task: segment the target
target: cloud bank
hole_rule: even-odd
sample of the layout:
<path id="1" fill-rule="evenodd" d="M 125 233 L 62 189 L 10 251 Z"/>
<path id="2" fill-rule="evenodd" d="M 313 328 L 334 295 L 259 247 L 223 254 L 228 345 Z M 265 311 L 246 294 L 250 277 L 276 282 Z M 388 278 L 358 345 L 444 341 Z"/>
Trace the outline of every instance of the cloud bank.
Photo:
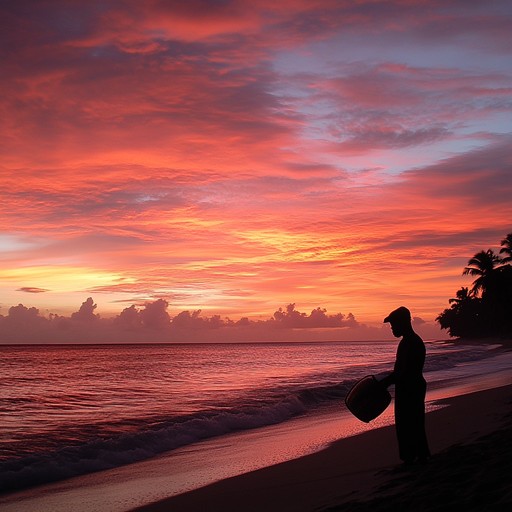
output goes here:
<path id="1" fill-rule="evenodd" d="M 318 307 L 308 314 L 297 310 L 295 304 L 280 308 L 270 317 L 264 320 L 252 320 L 244 316 L 236 321 L 216 315 L 204 317 L 200 311 L 181 311 L 173 316 L 168 312 L 169 303 L 162 298 L 139 307 L 132 305 L 124 309 L 116 316 L 104 319 L 95 312 L 97 307 L 90 296 L 81 305 L 79 309 L 68 317 L 52 314 L 44 317 L 36 307 L 27 307 L 21 304 L 9 308 L 6 316 L 0 315 L 0 343 L 98 343 L 213 342 L 325 341 L 383 339 L 391 337 L 387 325 L 380 329 L 372 329 L 358 322 L 353 314 L 328 314 L 326 309 Z M 422 319 L 415 319 L 416 327 L 425 323 Z M 438 335 L 439 331 L 431 330 Z"/>

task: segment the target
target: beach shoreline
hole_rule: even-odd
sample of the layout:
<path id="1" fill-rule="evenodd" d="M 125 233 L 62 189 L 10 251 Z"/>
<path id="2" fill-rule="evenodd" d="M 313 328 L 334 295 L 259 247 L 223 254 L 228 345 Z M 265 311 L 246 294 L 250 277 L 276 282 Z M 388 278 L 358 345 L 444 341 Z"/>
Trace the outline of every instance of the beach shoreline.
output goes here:
<path id="1" fill-rule="evenodd" d="M 394 473 L 399 463 L 393 421 L 393 407 L 389 407 L 381 416 L 369 424 L 358 421 L 337 401 L 329 406 L 284 422 L 203 440 L 147 460 L 39 486 L 0 496 L 0 512 L 70 512 L 88 512 L 100 510 L 108 512 L 126 512 L 130 510 L 158 511 L 235 510 L 303 511 L 323 510 L 332 507 L 360 507 L 361 500 L 376 500 L 382 489 L 394 489 L 405 475 Z M 434 456 L 432 462 L 437 463 L 441 454 L 455 445 L 471 442 L 500 428 L 501 420 L 511 408 L 512 380 L 510 376 L 511 352 L 497 340 L 492 341 L 491 356 L 467 363 L 462 357 L 462 367 L 431 372 L 427 397 L 427 431 Z"/>
<path id="2" fill-rule="evenodd" d="M 427 414 L 426 426 L 433 457 L 425 467 L 415 467 L 403 472 L 398 458 L 393 424 L 337 441 L 323 450 L 300 458 L 220 481 L 201 488 L 135 509 L 140 512 L 189 511 L 203 510 L 216 511 L 270 511 L 363 510 L 370 499 L 376 508 L 380 500 L 413 500 L 414 496 L 408 495 L 406 488 L 413 476 L 429 470 L 432 474 L 445 475 L 445 485 L 449 485 L 449 475 L 468 471 L 468 461 L 457 460 L 458 455 L 451 456 L 450 451 L 462 447 L 470 451 L 479 445 L 482 436 L 501 437 L 511 430 L 505 423 L 512 410 L 512 376 L 506 385 L 440 400 L 442 407 Z M 453 487 L 451 497 L 452 501 L 468 505 L 467 493 L 472 488 Z M 501 449 L 490 441 L 492 449 Z M 423 485 L 429 488 L 428 479 Z"/>

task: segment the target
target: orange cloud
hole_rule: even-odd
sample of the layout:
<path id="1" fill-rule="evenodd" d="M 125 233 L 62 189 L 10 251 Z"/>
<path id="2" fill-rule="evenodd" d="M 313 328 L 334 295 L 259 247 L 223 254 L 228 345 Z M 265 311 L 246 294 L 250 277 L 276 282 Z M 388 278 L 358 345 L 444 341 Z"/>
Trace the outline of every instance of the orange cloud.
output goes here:
<path id="1" fill-rule="evenodd" d="M 114 315 L 117 303 L 141 304 L 160 299 L 183 311 L 207 311 L 209 315 L 265 317 L 292 297 L 310 312 L 322 305 L 332 311 L 351 311 L 366 322 L 380 322 L 383 313 L 405 302 L 431 322 L 460 284 L 460 274 L 466 259 L 510 231 L 510 82 L 505 26 L 510 9 L 498 3 L 482 17 L 480 3 L 454 3 L 448 13 L 443 3 L 405 2 L 294 1 L 154 2 L 103 3 L 19 2 L 1 6 L 6 21 L 4 79 L 0 85 L 0 135 L 4 148 L 0 178 L 0 273 L 3 304 L 19 304 L 29 291 L 42 311 L 57 305 L 57 313 L 67 312 L 68 303 L 94 292 L 102 310 Z"/>

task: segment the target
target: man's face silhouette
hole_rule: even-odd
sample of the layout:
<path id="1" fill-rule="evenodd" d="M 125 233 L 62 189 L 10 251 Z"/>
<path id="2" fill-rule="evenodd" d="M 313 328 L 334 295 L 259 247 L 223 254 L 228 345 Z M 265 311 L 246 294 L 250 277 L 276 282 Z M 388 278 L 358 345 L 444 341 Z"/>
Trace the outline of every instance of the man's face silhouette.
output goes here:
<path id="1" fill-rule="evenodd" d="M 399 337 L 403 335 L 403 323 L 394 321 L 390 322 L 392 332 L 395 337 Z"/>

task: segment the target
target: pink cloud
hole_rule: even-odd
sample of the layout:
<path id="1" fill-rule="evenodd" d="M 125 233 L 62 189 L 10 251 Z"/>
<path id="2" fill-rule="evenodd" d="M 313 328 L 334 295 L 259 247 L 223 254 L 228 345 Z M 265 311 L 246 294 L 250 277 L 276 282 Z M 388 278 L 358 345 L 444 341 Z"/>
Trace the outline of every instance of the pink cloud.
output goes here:
<path id="1" fill-rule="evenodd" d="M 456 68 L 420 68 L 384 62 L 378 65 L 353 64 L 340 71 L 338 77 L 326 80 L 317 81 L 312 77 L 306 77 L 306 81 L 312 81 L 308 100 L 317 103 L 328 102 L 333 107 L 322 120 L 328 125 L 330 139 L 334 142 L 329 151 L 340 154 L 363 154 L 373 149 L 415 147 L 439 141 L 452 141 L 462 136 L 458 134 L 462 123 L 471 126 L 490 118 L 500 111 L 511 109 L 506 99 L 512 97 L 512 89 L 507 85 L 511 79 L 505 74 L 467 72 Z M 480 138 L 483 134 L 477 133 L 475 137 Z M 462 137 L 469 137 L 466 132 Z"/>
<path id="2" fill-rule="evenodd" d="M 41 288 L 35 287 L 22 287 L 18 289 L 18 291 L 22 291 L 28 293 L 41 293 L 48 292 L 49 290 Z"/>
<path id="3" fill-rule="evenodd" d="M 340 313 L 329 316 L 324 308 L 317 307 L 309 315 L 295 309 L 295 304 L 288 305 L 285 310 L 279 308 L 272 317 L 266 320 L 253 320 L 243 317 L 236 321 L 227 318 L 223 319 L 218 315 L 202 316 L 200 311 L 183 311 L 172 317 L 167 312 L 168 305 L 167 301 L 160 299 L 145 304 L 142 310 L 133 305 L 125 309 L 114 318 L 102 318 L 94 312 L 97 307 L 92 298 L 88 298 L 70 318 L 51 314 L 47 317 L 41 315 L 38 309 L 33 307 L 29 308 L 21 304 L 10 308 L 7 317 L 0 316 L 0 332 L 5 343 L 20 341 L 28 343 L 50 342 L 54 343 L 71 342 L 121 342 L 136 341 L 140 342 L 163 341 L 212 341 L 209 337 L 214 330 L 221 333 L 219 341 L 281 340 L 284 332 L 290 342 L 297 338 L 295 330 L 306 331 L 314 336 L 317 329 L 322 329 L 315 335 L 320 339 L 325 339 L 326 331 L 333 331 L 332 336 L 340 335 L 348 329 L 353 333 L 361 330 L 361 335 L 367 336 L 369 331 L 367 327 L 358 323 L 352 314 L 344 315 Z M 374 331 L 373 335 L 382 335 L 381 331 Z M 303 340 L 303 334 L 298 337 Z"/>
<path id="4" fill-rule="evenodd" d="M 219 315 L 215 315 L 211 317 L 204 317 L 200 316 L 201 312 L 200 309 L 192 312 L 188 311 L 182 311 L 172 319 L 172 328 L 188 330 L 218 329 L 233 324 L 229 319 L 225 320 L 221 319 Z"/>
<path id="5" fill-rule="evenodd" d="M 158 299 L 157 301 L 145 305 L 144 309 L 140 312 L 141 322 L 144 327 L 155 329 L 162 329 L 168 326 L 170 321 L 170 317 L 166 310 L 168 306 L 168 302 L 162 299 Z"/>
<path id="6" fill-rule="evenodd" d="M 295 309 L 295 304 L 289 304 L 284 311 L 282 308 L 275 312 L 271 321 L 277 326 L 281 328 L 323 328 L 346 327 L 346 326 L 357 327 L 357 322 L 351 313 L 345 320 L 345 316 L 340 313 L 333 315 L 328 315 L 325 309 L 319 308 L 314 309 L 309 315 L 302 313 Z"/>
<path id="7" fill-rule="evenodd" d="M 418 192 L 427 197 L 437 198 L 443 201 L 451 199 L 460 206 L 465 205 L 464 211 L 479 208 L 482 215 L 486 209 L 490 205 L 504 213 L 510 210 L 509 192 L 512 188 L 512 177 L 510 171 L 512 164 L 512 155 L 510 151 L 510 137 L 497 138 L 498 141 L 485 147 L 450 158 L 425 168 L 411 171 L 404 175 L 405 179 L 402 184 L 397 186 L 397 191 L 417 196 Z M 491 217 L 493 212 L 488 212 Z"/>
<path id="8" fill-rule="evenodd" d="M 52 281 L 32 281 L 32 269 L 40 266 L 58 273 L 69 267 L 113 277 L 86 284 L 76 282 L 76 293 L 98 293 L 106 305 L 132 299 L 143 308 L 146 301 L 161 298 L 184 310 L 219 314 L 264 315 L 293 297 L 310 311 L 318 304 L 378 317 L 404 290 L 421 305 L 421 317 L 432 316 L 451 291 L 461 259 L 475 246 L 509 232 L 510 194 L 508 138 L 494 144 L 509 129 L 505 119 L 511 108 L 510 72 L 501 60 L 511 41 L 506 31 L 511 13 L 506 3 L 460 2 L 393 2 L 311 1 L 275 2 L 261 0 L 253 2 L 170 2 L 92 2 L 9 2 L 0 8 L 6 19 L 0 127 L 4 151 L 0 182 L 6 199 L 0 203 L 0 230 L 38 241 L 18 251 L 1 251 L 4 291 L 21 301 L 18 294 L 54 288 Z M 162 302 L 157 310 L 144 313 L 151 325 L 167 324 Z M 122 322 L 141 322 L 142 311 L 128 308 Z M 189 313 L 180 320 L 199 323 L 206 318 Z M 42 300 L 56 300 L 54 291 L 33 296 Z M 385 281 L 396 283 L 392 297 Z M 419 289 L 429 296 L 416 298 Z"/>
<path id="9" fill-rule="evenodd" d="M 28 308 L 21 304 L 16 305 L 9 308 L 8 315 L 4 321 L 11 324 L 15 327 L 19 327 L 25 325 L 25 323 L 32 324 L 39 324 L 44 320 L 40 317 L 38 308 L 32 307 Z"/>
<path id="10" fill-rule="evenodd" d="M 83 302 L 78 311 L 71 315 L 71 319 L 77 321 L 87 323 L 96 321 L 99 319 L 99 315 L 95 314 L 94 311 L 97 307 L 97 303 L 95 305 L 93 300 L 90 296 L 86 301 Z"/>

